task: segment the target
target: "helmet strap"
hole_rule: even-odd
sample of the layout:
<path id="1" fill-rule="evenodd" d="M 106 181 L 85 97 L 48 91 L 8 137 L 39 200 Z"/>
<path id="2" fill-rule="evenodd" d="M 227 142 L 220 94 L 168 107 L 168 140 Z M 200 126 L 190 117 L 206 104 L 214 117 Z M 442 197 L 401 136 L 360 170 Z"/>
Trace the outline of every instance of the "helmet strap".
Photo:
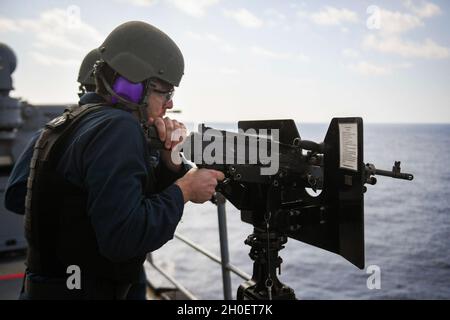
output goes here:
<path id="1" fill-rule="evenodd" d="M 79 90 L 78 95 L 80 99 L 86 92 L 84 85 L 80 84 L 79 86 Z"/>

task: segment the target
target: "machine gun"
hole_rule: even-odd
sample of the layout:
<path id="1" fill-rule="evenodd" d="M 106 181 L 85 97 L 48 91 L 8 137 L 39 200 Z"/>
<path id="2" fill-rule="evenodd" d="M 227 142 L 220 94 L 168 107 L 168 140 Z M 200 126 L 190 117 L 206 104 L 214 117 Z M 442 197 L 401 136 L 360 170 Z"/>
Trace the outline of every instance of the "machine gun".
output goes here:
<path id="1" fill-rule="evenodd" d="M 203 125 L 184 142 L 181 149 L 186 158 L 194 162 L 198 167 L 219 170 L 225 174 L 225 179 L 216 187 L 241 213 L 241 220 L 254 226 L 254 231 L 244 242 L 251 247 L 250 258 L 254 261 L 252 279 L 241 285 L 238 290 L 237 299 L 295 299 L 295 291 L 279 281 L 276 271 L 281 269 L 282 260 L 278 254 L 289 238 L 295 239 L 340 255 L 359 268 L 364 269 L 364 194 L 367 190 L 365 184 L 377 184 L 376 176 L 387 176 L 398 179 L 412 180 L 414 175 L 401 172 L 400 162 L 396 161 L 391 171 L 377 169 L 373 164 L 365 164 L 363 158 L 363 122 L 361 118 L 333 118 L 329 127 L 324 142 L 318 143 L 301 139 L 294 120 L 242 121 L 238 123 L 239 133 L 212 129 Z M 273 163 L 267 160 L 277 161 L 275 168 Z M 260 150 L 268 151 L 265 156 Z"/>

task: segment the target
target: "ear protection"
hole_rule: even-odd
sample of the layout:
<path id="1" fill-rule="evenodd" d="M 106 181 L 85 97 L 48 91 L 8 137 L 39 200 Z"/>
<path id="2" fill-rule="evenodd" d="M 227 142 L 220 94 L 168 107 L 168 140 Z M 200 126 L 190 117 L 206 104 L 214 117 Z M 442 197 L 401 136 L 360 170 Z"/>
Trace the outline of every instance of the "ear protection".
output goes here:
<path id="1" fill-rule="evenodd" d="M 140 103 L 143 96 L 144 90 L 144 83 L 133 83 L 121 76 L 118 76 L 114 83 L 112 88 L 115 93 L 119 96 L 129 101 L 137 104 Z M 115 104 L 118 102 L 118 98 L 113 95 L 112 96 L 111 102 Z"/>
<path id="2" fill-rule="evenodd" d="M 104 60 L 98 60 L 94 66 L 94 74 L 97 84 L 100 80 L 106 90 L 111 96 L 111 101 L 114 105 L 120 101 L 124 104 L 124 106 L 138 112 L 139 120 L 142 128 L 147 139 L 150 139 L 151 134 L 149 131 L 149 127 L 147 115 L 146 103 L 142 104 L 141 101 L 145 101 L 148 94 L 147 89 L 148 89 L 149 81 L 138 83 L 133 83 L 120 75 L 116 78 L 112 87 L 107 82 L 103 74 L 102 69 L 105 65 Z M 156 141 L 160 139 L 152 139 Z"/>

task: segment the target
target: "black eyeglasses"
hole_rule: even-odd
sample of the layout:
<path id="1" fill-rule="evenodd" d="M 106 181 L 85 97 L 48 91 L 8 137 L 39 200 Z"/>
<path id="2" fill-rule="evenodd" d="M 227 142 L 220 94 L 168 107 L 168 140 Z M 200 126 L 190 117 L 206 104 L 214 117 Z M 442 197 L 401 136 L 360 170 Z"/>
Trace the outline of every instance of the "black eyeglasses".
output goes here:
<path id="1" fill-rule="evenodd" d="M 174 91 L 175 91 L 173 87 L 170 89 L 166 91 L 160 90 L 156 88 L 156 84 L 154 83 L 150 83 L 150 85 L 152 88 L 152 92 L 154 92 L 162 96 L 164 96 L 166 102 L 168 102 L 172 99 L 174 95 Z"/>
<path id="2" fill-rule="evenodd" d="M 173 98 L 175 90 L 173 89 L 167 90 L 169 91 L 164 91 L 157 89 L 153 88 L 152 91 L 161 95 L 165 97 L 166 102 L 170 101 Z"/>

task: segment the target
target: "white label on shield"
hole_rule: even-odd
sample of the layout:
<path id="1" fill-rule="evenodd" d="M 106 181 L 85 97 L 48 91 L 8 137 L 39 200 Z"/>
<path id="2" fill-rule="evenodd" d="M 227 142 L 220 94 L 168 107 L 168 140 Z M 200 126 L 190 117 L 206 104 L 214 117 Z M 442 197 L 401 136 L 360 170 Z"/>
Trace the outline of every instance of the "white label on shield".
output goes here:
<path id="1" fill-rule="evenodd" d="M 340 168 L 350 169 L 351 170 L 358 171 L 358 140 L 357 123 L 339 123 L 340 154 Z"/>

